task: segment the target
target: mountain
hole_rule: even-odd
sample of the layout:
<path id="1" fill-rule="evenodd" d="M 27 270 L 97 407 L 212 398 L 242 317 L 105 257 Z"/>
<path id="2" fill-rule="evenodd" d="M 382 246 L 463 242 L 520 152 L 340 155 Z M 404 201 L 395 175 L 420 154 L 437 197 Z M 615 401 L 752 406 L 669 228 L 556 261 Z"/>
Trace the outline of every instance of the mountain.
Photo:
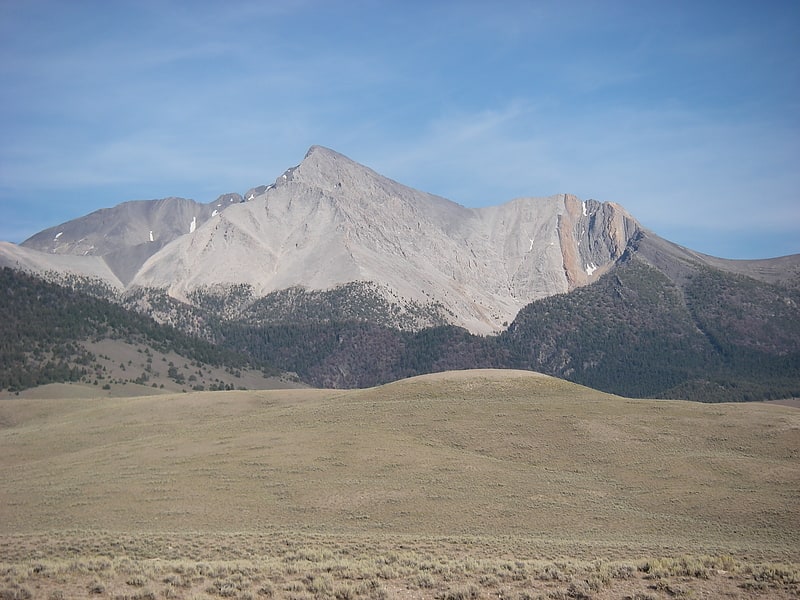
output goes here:
<path id="1" fill-rule="evenodd" d="M 244 203 L 234 202 L 223 211 L 177 199 L 125 204 L 49 229 L 25 241 L 21 246 L 48 254 L 48 258 L 40 257 L 41 271 L 55 270 L 50 254 L 71 256 L 69 267 L 73 272 L 101 277 L 119 291 L 137 288 L 158 289 L 179 300 L 198 303 L 207 296 L 227 295 L 231 287 L 245 285 L 252 301 L 295 287 L 307 291 L 326 291 L 357 282 L 387 308 L 384 316 L 400 315 L 398 323 L 414 329 L 451 322 L 480 334 L 500 331 L 530 301 L 570 290 L 595 280 L 616 261 L 642 227 L 617 204 L 578 200 L 572 195 L 518 199 L 501 206 L 473 209 L 401 185 L 329 149 L 314 146 L 299 166 L 289 169 L 271 185 L 251 189 Z M 19 264 L 35 271 L 36 258 L 6 244 L 0 250 L 4 265 Z M 101 268 L 103 262 L 114 278 Z"/>
<path id="2" fill-rule="evenodd" d="M 721 400 L 800 395 L 800 255 L 761 260 L 735 261 L 704 255 L 674 244 L 646 229 L 617 204 L 560 195 L 543 198 L 520 198 L 499 206 L 474 209 L 399 184 L 331 150 L 314 145 L 299 165 L 287 170 L 271 185 L 251 187 L 243 196 L 229 194 L 208 205 L 180 199 L 126 203 L 47 230 L 18 245 L 0 243 L 0 264 L 36 273 L 60 284 L 106 297 L 252 360 L 294 372 L 311 385 L 360 388 L 426 372 L 481 367 L 521 368 L 541 371 L 619 394 Z"/>
<path id="3" fill-rule="evenodd" d="M 800 395 L 800 289 L 760 282 L 752 278 L 715 269 L 699 263 L 683 263 L 683 279 L 673 280 L 646 260 L 649 249 L 644 239 L 641 246 L 632 248 L 611 272 L 594 284 L 561 296 L 556 296 L 531 303 L 520 312 L 510 328 L 499 337 L 511 357 L 511 366 L 542 371 L 596 388 L 633 396 L 701 399 L 707 401 L 737 401 Z"/>
<path id="4" fill-rule="evenodd" d="M 615 267 L 593 284 L 536 301 L 523 308 L 507 330 L 495 336 L 477 336 L 455 326 L 443 326 L 405 332 L 367 322 L 345 321 L 326 323 L 252 325 L 240 322 L 227 322 L 218 338 L 223 346 L 297 373 L 304 382 L 323 387 L 366 387 L 419 374 L 455 369 L 510 368 L 538 371 L 609 392 L 636 397 L 680 398 L 711 402 L 800 397 L 800 291 L 696 264 L 681 286 L 632 251 L 625 254 Z"/>
<path id="5" fill-rule="evenodd" d="M 43 230 L 21 243 L 22 247 L 49 254 L 63 256 L 102 257 L 102 261 L 93 261 L 98 264 L 105 263 L 113 275 L 100 275 L 116 287 L 126 287 L 146 260 L 181 235 L 194 233 L 195 229 L 233 204 L 243 202 L 243 197 L 235 194 L 224 194 L 209 204 L 201 204 L 191 200 L 176 197 L 162 199 L 125 202 L 112 208 L 101 209 L 83 217 Z M 87 263 L 90 261 L 79 261 L 71 264 Z"/>

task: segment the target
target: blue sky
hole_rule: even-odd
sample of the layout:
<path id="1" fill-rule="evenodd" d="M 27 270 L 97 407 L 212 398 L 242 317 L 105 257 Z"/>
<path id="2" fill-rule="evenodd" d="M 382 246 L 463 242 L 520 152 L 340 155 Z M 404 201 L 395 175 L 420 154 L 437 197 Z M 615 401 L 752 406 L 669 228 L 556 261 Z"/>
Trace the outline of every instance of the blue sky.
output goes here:
<path id="1" fill-rule="evenodd" d="M 604 1 L 416 2 L 305 0 L 279 2 L 0 0 L 0 239 L 17 242 L 42 229 L 125 200 L 181 196 L 207 202 L 221 194 L 271 182 L 315 144 L 326 145 L 402 183 L 471 206 L 499 204 L 521 196 L 545 196 L 563 192 L 622 204 L 646 227 L 671 240 L 709 254 L 733 258 L 754 258 L 800 253 L 800 2 Z"/>

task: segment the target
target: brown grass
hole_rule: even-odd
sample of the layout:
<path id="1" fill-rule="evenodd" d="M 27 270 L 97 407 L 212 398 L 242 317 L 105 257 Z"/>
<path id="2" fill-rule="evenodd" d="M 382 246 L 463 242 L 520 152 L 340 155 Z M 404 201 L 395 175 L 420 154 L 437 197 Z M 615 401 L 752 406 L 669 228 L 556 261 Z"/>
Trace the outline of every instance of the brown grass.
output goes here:
<path id="1" fill-rule="evenodd" d="M 531 373 L 479 371 L 423 377 L 360 391 L 306 390 L 198 393 L 119 399 L 4 400 L 0 405 L 0 558 L 0 597 L 129 597 L 219 598 L 528 597 L 679 597 L 710 590 L 727 590 L 734 597 L 790 597 L 798 591 L 797 549 L 800 545 L 800 411 L 762 404 L 716 405 L 623 399 Z"/>

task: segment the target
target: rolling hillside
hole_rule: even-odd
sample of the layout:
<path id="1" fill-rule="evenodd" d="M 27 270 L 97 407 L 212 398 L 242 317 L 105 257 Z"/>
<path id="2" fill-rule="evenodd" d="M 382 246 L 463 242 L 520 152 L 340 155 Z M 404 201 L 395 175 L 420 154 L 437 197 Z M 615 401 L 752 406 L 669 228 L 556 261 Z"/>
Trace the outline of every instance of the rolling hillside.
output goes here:
<path id="1" fill-rule="evenodd" d="M 549 598 L 661 598 L 718 595 L 754 598 L 791 598 L 800 584 L 796 550 L 800 544 L 800 514 L 795 500 L 800 473 L 800 412 L 795 408 L 758 404 L 717 405 L 624 399 L 530 372 L 488 370 L 441 373 L 362 390 L 290 390 L 196 393 L 120 399 L 7 400 L 0 403 L 0 550 L 5 559 L 5 597 L 33 597 L 33 590 L 62 597 L 283 598 Z"/>
<path id="2" fill-rule="evenodd" d="M 174 531 L 232 531 L 282 527 L 332 532 L 392 532 L 413 534 L 518 535 L 605 544 L 635 539 L 644 546 L 689 547 L 693 541 L 781 553 L 798 547 L 800 514 L 791 499 L 798 476 L 800 412 L 790 408 L 760 405 L 705 405 L 681 402 L 628 400 L 530 372 L 488 370 L 441 373 L 363 390 L 284 390 L 194 394 L 97 401 L 76 399 L 57 402 L 9 399 L 0 405 L 4 533 L 92 527 L 113 530 Z"/>
<path id="3" fill-rule="evenodd" d="M 67 287 L 56 285 L 11 269 L 3 268 L 0 272 L 0 309 L 4 315 L 0 322 L 0 391 L 16 392 L 31 387 L 57 382 L 77 382 L 116 392 L 120 386 L 128 384 L 177 391 L 191 389 L 232 389 L 238 387 L 274 387 L 266 378 L 280 375 L 279 371 L 264 363 L 253 363 L 248 357 L 217 346 L 209 341 L 184 333 L 117 304 Z"/>

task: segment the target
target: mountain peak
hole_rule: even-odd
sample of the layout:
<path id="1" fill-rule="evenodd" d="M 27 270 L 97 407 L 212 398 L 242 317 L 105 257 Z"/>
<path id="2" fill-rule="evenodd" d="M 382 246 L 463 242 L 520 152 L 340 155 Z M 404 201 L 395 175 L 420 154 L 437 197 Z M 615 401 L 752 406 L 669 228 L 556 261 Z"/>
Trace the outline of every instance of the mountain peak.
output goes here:
<path id="1" fill-rule="evenodd" d="M 304 170 L 320 171 L 328 175 L 334 175 L 344 170 L 349 170 L 370 171 L 369 168 L 362 165 L 342 154 L 325 146 L 313 145 L 308 150 L 302 162 L 291 170 L 299 169 Z"/>
<path id="2" fill-rule="evenodd" d="M 327 147 L 312 144 L 300 164 L 288 169 L 271 184 L 250 189 L 243 197 L 229 193 L 206 205 L 186 200 L 131 203 L 46 230 L 25 243 L 27 250 L 42 252 L 40 271 L 54 270 L 53 254 L 72 254 L 70 265 L 92 256 L 113 272 L 111 279 L 116 287 L 159 289 L 184 302 L 197 290 L 246 285 L 258 299 L 286 289 L 330 290 L 356 282 L 374 284 L 384 302 L 405 314 L 431 314 L 477 333 L 497 332 L 529 302 L 592 283 L 615 266 L 629 248 L 643 247 L 642 256 L 657 265 L 705 259 L 691 255 L 673 257 L 670 243 L 647 246 L 642 227 L 618 205 L 564 195 L 543 198 L 521 198 L 499 206 L 472 208 L 405 186 Z M 0 247 L 0 264 L 35 264 L 31 254 L 18 255 Z M 77 272 L 98 272 L 94 263 Z"/>
<path id="3" fill-rule="evenodd" d="M 312 145 L 306 153 L 304 158 L 307 159 L 313 155 L 316 154 L 328 155 L 332 156 L 343 157 L 341 154 L 329 148 L 319 145 Z"/>
<path id="4" fill-rule="evenodd" d="M 299 182 L 324 191 L 329 192 L 335 189 L 359 189 L 365 184 L 371 187 L 379 180 L 386 180 L 382 176 L 363 165 L 333 150 L 323 146 L 313 145 L 309 149 L 301 163 L 295 167 L 289 169 L 282 174 L 276 182 L 276 186 L 292 181 Z"/>

